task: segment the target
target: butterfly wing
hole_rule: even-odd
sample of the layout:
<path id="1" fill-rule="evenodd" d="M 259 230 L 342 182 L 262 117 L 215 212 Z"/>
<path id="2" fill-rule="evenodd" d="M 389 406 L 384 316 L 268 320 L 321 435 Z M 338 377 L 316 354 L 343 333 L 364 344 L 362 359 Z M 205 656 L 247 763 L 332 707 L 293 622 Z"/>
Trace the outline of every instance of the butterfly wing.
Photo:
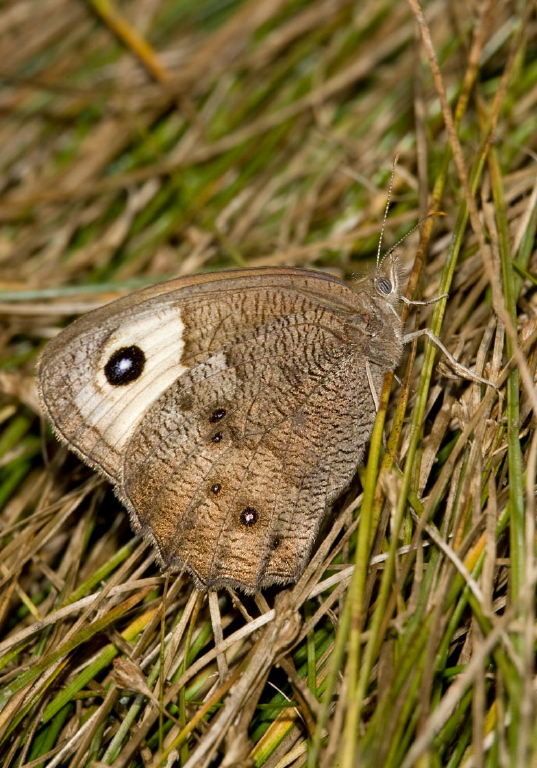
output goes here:
<path id="1" fill-rule="evenodd" d="M 374 417 L 374 405 L 363 359 L 369 310 L 343 282 L 319 273 L 284 269 L 238 271 L 178 280 L 131 295 L 80 319 L 47 346 L 39 367 L 40 396 L 58 434 L 91 465 L 111 480 L 131 513 L 133 524 L 155 544 L 163 565 L 190 570 L 201 587 L 217 587 L 227 584 L 252 591 L 273 583 L 295 581 L 305 565 L 328 501 L 347 484 L 361 457 Z"/>
<path id="2" fill-rule="evenodd" d="M 209 335 L 215 331 L 211 321 L 211 307 L 215 308 L 218 317 L 220 341 L 231 339 L 238 333 L 237 326 L 248 321 L 240 316 L 240 302 L 227 297 L 238 296 L 247 287 L 254 291 L 268 284 L 276 289 L 291 289 L 294 282 L 314 300 L 317 294 L 329 296 L 345 285 L 331 276 L 283 268 L 278 270 L 263 269 L 231 271 L 181 278 L 131 294 L 85 315 L 65 329 L 45 347 L 38 364 L 38 389 L 43 407 L 57 435 L 90 465 L 114 482 L 120 480 L 123 453 L 135 427 L 151 404 L 175 381 L 188 370 L 182 358 L 194 359 L 197 351 L 206 350 L 210 344 Z M 142 375 L 118 385 L 107 379 L 107 365 L 120 350 L 131 350 L 139 346 L 145 358 Z M 204 307 L 201 320 L 198 312 L 190 313 L 187 308 L 200 305 Z M 120 362 L 129 363 L 128 353 Z M 265 308 L 265 316 L 269 318 L 269 309 Z M 271 312 L 278 313 L 278 305 Z M 217 308 L 223 303 L 223 312 Z"/>

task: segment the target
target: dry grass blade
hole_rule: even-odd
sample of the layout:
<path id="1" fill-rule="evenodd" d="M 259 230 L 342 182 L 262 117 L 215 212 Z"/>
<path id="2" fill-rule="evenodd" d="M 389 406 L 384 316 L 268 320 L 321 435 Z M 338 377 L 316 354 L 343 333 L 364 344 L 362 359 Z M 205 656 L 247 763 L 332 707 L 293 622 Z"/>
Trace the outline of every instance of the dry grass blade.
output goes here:
<path id="1" fill-rule="evenodd" d="M 454 768 L 537 765 L 535 594 L 537 257 L 536 3 L 487 1 L 473 5 L 437 0 L 297 0 L 237 0 L 190 3 L 183 0 L 41 0 L 9 0 L 0 13 L 2 104 L 0 149 L 0 763 L 5 768 L 180 765 L 194 767 L 222 765 L 401 768 L 424 764 Z M 408 338 L 430 328 L 457 361 L 498 385 L 498 391 L 455 376 L 430 344 L 414 337 L 398 376 L 386 382 L 366 465 L 334 510 L 306 573 L 294 587 L 250 598 L 227 591 L 204 598 L 185 577 L 163 577 L 147 547 L 131 534 L 126 514 L 104 483 L 58 446 L 38 415 L 32 372 L 40 349 L 71 318 L 132 289 L 178 275 L 236 266 L 284 265 L 319 268 L 352 281 L 375 256 L 394 156 L 399 155 L 385 237 L 386 250 L 423 218 L 421 229 L 397 246 L 407 274 L 407 299 L 447 298 L 429 306 L 402 305 Z"/>

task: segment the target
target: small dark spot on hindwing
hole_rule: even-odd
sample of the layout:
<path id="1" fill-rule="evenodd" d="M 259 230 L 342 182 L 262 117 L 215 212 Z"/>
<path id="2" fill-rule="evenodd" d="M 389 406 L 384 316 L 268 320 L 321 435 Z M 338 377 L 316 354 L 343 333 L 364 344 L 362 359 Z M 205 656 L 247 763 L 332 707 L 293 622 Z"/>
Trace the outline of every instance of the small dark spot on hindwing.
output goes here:
<path id="1" fill-rule="evenodd" d="M 226 410 L 223 408 L 218 408 L 213 411 L 209 420 L 211 423 L 215 423 L 221 420 L 226 414 Z"/>

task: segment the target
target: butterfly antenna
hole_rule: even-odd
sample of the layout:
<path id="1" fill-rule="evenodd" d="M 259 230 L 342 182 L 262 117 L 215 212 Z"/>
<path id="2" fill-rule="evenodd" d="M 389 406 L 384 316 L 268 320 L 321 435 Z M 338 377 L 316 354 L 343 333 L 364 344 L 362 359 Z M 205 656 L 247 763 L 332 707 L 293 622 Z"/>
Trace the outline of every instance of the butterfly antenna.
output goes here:
<path id="1" fill-rule="evenodd" d="M 433 211 L 428 214 L 422 218 L 404 235 L 387 251 L 386 256 L 388 256 L 409 236 L 417 229 L 426 221 L 430 218 L 436 216 L 445 216 L 446 214 L 441 211 Z"/>
<path id="2" fill-rule="evenodd" d="M 399 155 L 397 154 L 394 159 L 388 188 L 387 199 L 380 234 L 376 262 L 378 267 L 380 263 L 380 257 L 385 229 L 392 195 L 395 171 Z"/>

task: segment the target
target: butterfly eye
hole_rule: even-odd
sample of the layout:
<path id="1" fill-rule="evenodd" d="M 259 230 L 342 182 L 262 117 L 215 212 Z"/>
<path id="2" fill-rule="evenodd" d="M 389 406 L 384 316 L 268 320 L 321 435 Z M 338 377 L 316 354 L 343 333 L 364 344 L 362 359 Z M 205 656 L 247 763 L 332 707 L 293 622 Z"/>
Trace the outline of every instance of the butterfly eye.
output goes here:
<path id="1" fill-rule="evenodd" d="M 255 524 L 258 520 L 259 515 L 256 509 L 252 507 L 247 507 L 240 513 L 240 521 L 245 527 L 249 527 Z"/>
<path id="2" fill-rule="evenodd" d="M 137 346 L 133 345 L 128 347 L 122 347 L 111 355 L 104 367 L 104 373 L 109 384 L 116 386 L 120 386 L 128 384 L 138 379 L 141 375 L 145 366 L 146 358 L 144 352 Z"/>
<path id="3" fill-rule="evenodd" d="M 221 489 L 221 485 L 218 483 L 216 483 L 212 485 L 211 489 L 212 493 L 216 495 L 217 494 L 219 493 Z"/>
<path id="4" fill-rule="evenodd" d="M 382 277 L 377 279 L 376 284 L 379 291 L 388 296 L 392 291 L 392 283 L 388 278 Z"/>

